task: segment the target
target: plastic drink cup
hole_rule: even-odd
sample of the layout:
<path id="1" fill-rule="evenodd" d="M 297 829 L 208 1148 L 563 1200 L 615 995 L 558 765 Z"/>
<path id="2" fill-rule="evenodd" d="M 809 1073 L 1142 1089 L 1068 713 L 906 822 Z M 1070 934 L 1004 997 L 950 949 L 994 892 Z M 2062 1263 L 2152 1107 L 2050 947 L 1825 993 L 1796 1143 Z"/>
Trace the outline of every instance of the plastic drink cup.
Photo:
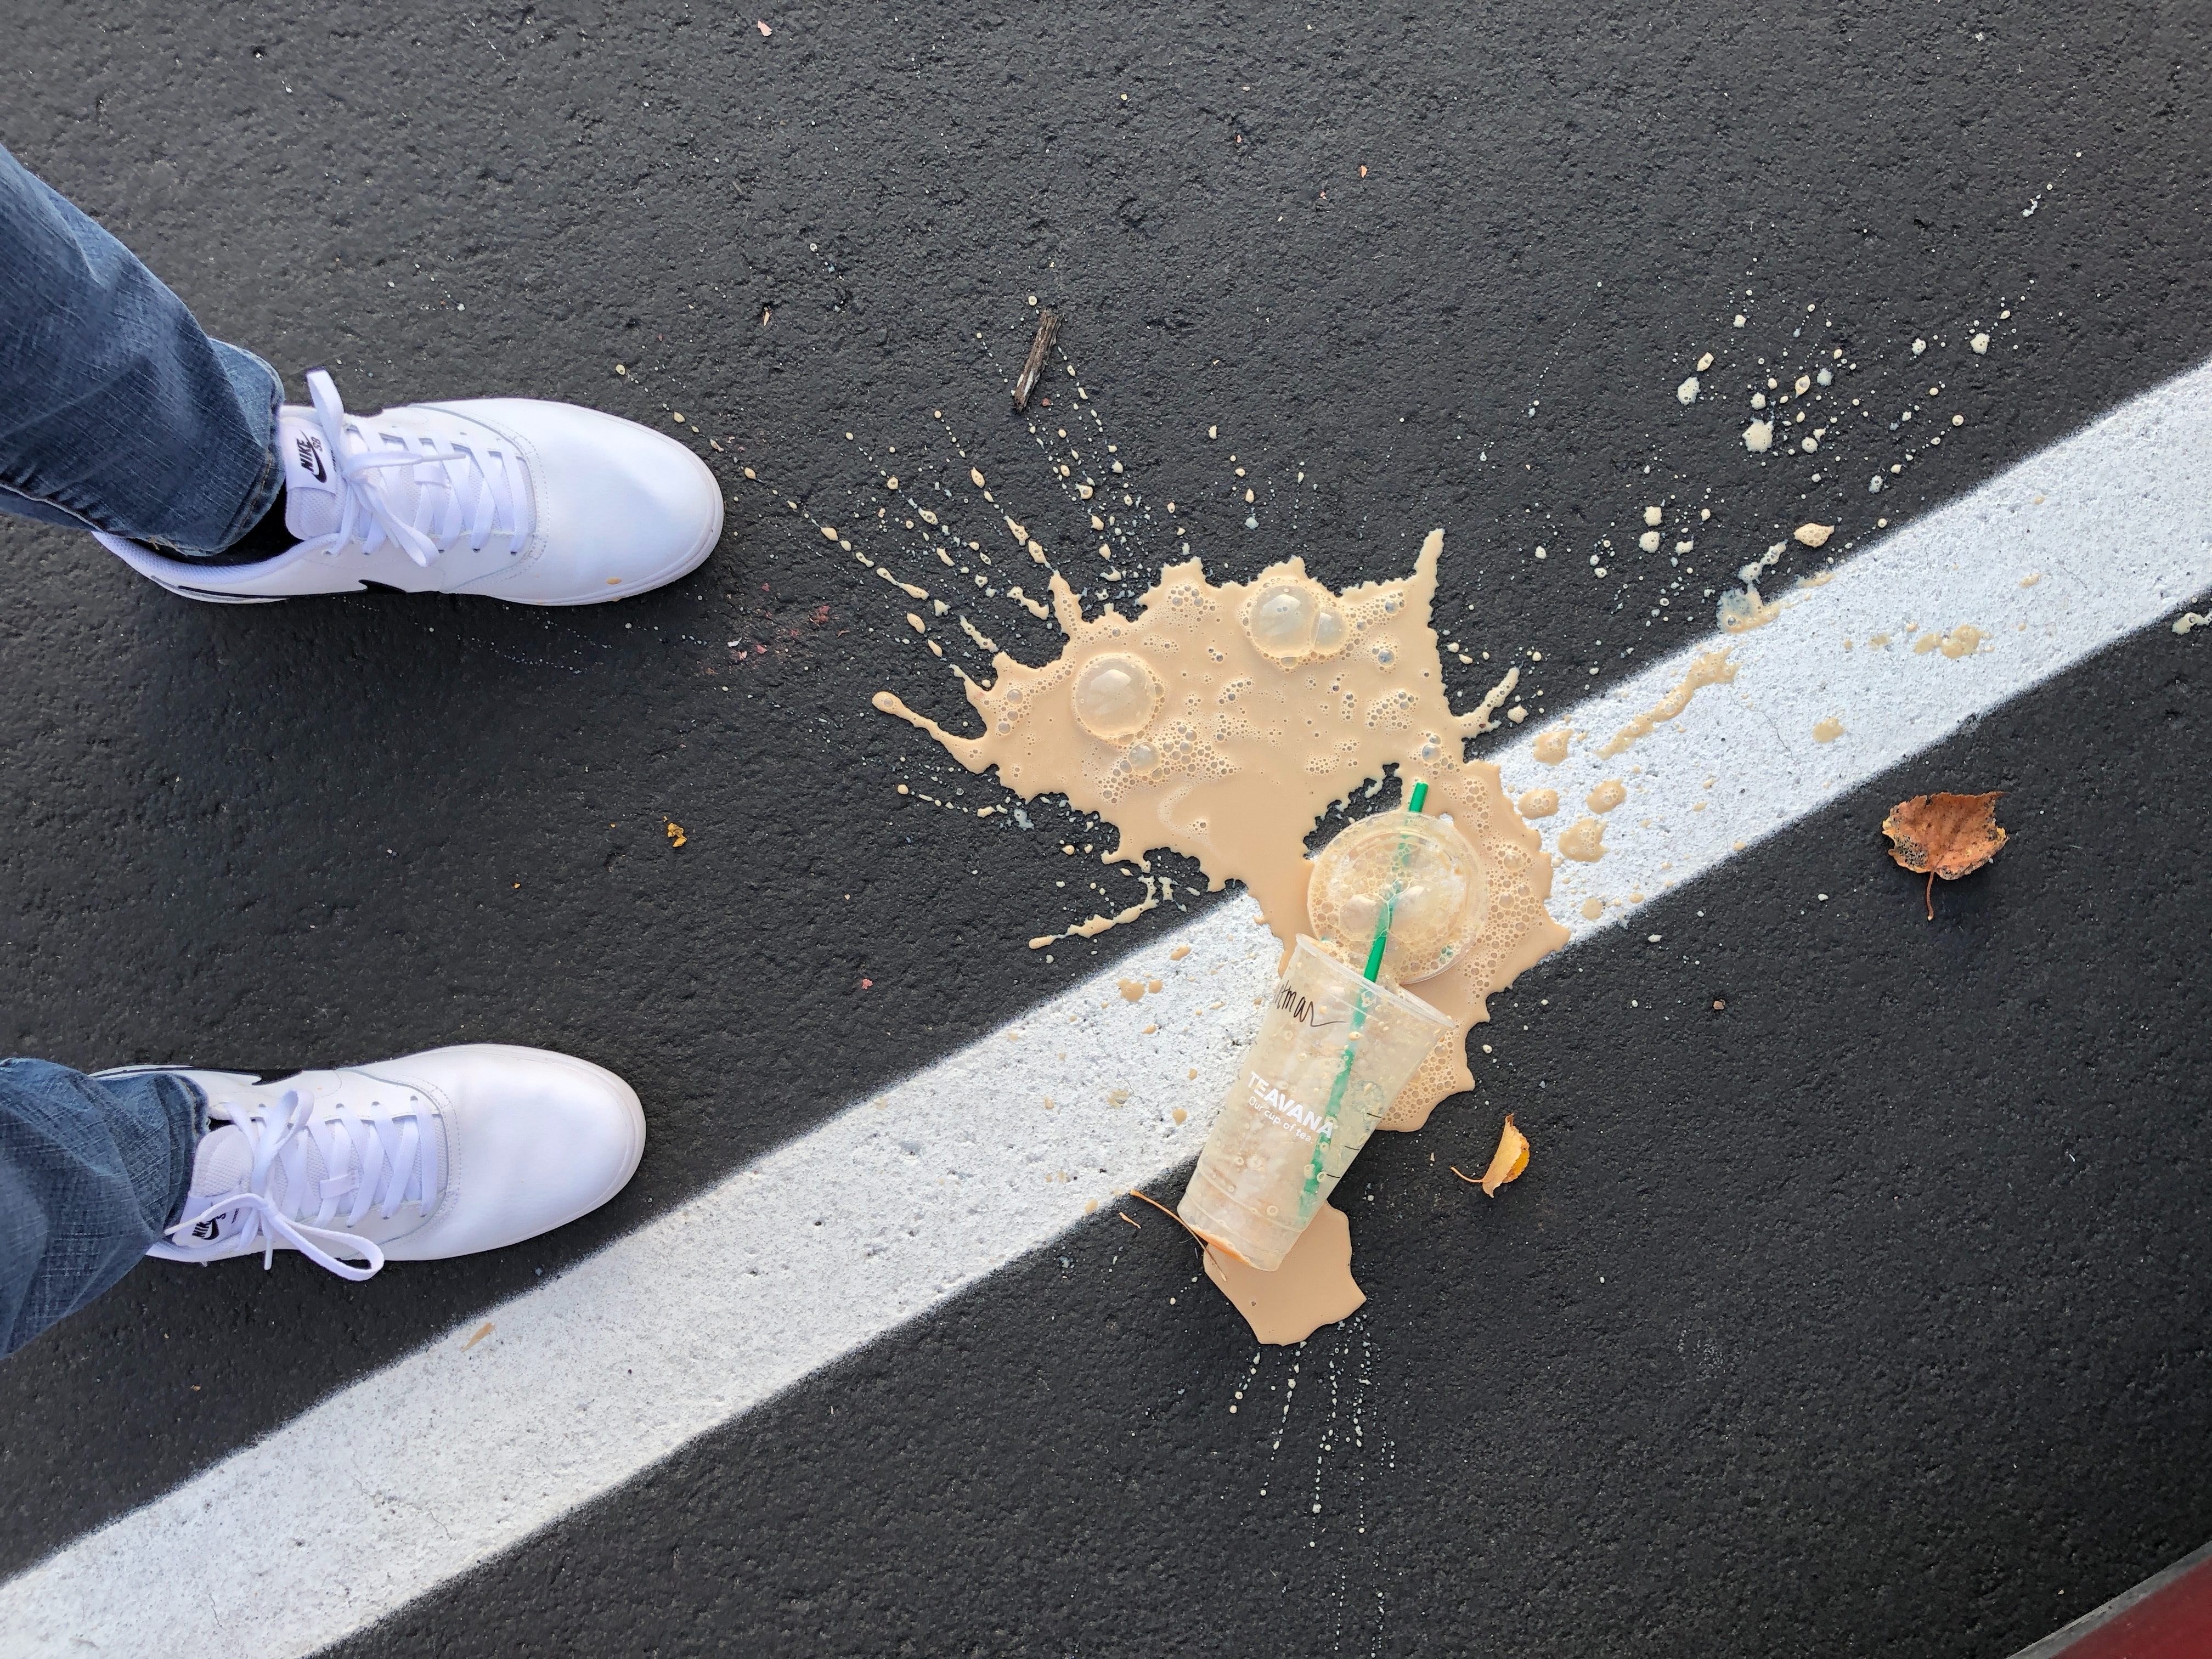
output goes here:
<path id="1" fill-rule="evenodd" d="M 1403 991 L 1388 988 L 1332 957 L 1311 938 L 1301 936 L 1269 1005 L 1260 1032 L 1225 1097 L 1177 1211 L 1184 1222 L 1209 1243 L 1264 1272 L 1276 1269 L 1437 1039 L 1455 1028 L 1450 1018 Z"/>

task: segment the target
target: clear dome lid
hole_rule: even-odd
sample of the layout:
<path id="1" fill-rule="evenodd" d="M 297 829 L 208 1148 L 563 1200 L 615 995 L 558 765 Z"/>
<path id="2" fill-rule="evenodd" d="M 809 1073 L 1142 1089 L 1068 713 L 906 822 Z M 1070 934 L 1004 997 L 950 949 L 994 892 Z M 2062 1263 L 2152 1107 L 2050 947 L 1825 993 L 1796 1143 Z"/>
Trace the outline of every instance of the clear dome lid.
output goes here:
<path id="1" fill-rule="evenodd" d="M 1381 975 L 1402 985 L 1443 972 L 1472 945 L 1487 919 L 1487 874 L 1473 848 L 1446 819 L 1401 810 L 1370 816 L 1350 825 L 1325 846 L 1315 859 L 1307 903 L 1313 933 L 1357 966 L 1363 966 L 1388 906 L 1389 927 Z"/>

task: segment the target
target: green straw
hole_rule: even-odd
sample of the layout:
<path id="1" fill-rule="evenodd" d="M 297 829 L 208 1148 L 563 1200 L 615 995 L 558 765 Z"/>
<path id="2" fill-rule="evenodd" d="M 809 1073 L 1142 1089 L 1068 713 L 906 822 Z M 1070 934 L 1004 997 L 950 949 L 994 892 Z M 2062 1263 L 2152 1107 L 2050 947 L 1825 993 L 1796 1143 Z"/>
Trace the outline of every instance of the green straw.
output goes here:
<path id="1" fill-rule="evenodd" d="M 1392 886 L 1386 895 L 1363 975 L 1369 981 L 1376 981 L 1387 948 L 1388 936 L 1403 872 L 1407 843 L 1401 836 L 1394 866 Z M 1407 811 L 1419 816 L 1423 811 L 1428 787 L 1425 780 L 1413 783 L 1408 800 Z"/>
<path id="2" fill-rule="evenodd" d="M 1308 1200 L 1316 1200 L 1325 1157 L 1358 1052 L 1352 1045 L 1363 1029 L 1369 1005 L 1364 994 L 1354 1008 L 1343 1062 L 1326 1105 L 1322 1133 L 1318 1135 L 1303 1196 Z M 1394 861 L 1392 884 L 1386 894 L 1362 977 L 1370 983 L 1376 981 L 1386 951 L 1395 907 L 1402 883 L 1409 841 L 1401 836 Z M 1423 811 L 1429 785 L 1424 780 L 1413 784 L 1406 810 L 1416 816 Z"/>

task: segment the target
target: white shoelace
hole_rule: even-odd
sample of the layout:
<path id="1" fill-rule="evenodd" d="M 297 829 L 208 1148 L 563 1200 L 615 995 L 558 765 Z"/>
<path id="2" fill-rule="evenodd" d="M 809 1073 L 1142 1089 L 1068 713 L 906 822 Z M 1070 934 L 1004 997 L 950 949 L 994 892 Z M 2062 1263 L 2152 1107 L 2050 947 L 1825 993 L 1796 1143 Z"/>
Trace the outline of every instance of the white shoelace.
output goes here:
<path id="1" fill-rule="evenodd" d="M 306 374 L 310 398 L 333 462 L 341 511 L 334 540 L 372 551 L 388 540 L 400 547 L 418 567 L 427 567 L 466 537 L 471 551 L 480 551 L 492 535 L 526 536 L 527 487 L 519 459 L 494 445 L 477 449 L 455 441 L 442 448 L 427 436 L 369 424 L 374 417 L 348 416 L 329 373 L 318 368 Z M 404 507 L 394 501 L 385 472 L 404 466 L 413 498 Z"/>
<path id="2" fill-rule="evenodd" d="M 290 1244 L 319 1266 L 351 1281 L 367 1280 L 380 1269 L 386 1258 L 376 1243 L 353 1231 L 374 1208 L 387 1220 L 410 1200 L 428 1207 L 438 1194 L 437 1142 L 419 1110 L 395 1110 L 379 1101 L 362 1106 L 339 1100 L 331 1113 L 318 1121 L 314 1097 L 288 1089 L 275 1105 L 229 1103 L 229 1126 L 245 1136 L 252 1154 L 252 1167 L 244 1187 L 215 1197 L 167 1230 L 176 1260 L 233 1255 L 239 1244 L 263 1243 L 265 1270 L 279 1242 Z M 212 1218 L 238 1217 L 244 1230 L 201 1245 L 179 1237 Z M 310 1139 L 321 1153 L 324 1179 L 310 1182 L 307 1153 Z M 281 1206 L 271 1194 L 272 1177 L 280 1169 L 285 1178 L 285 1201 Z M 338 1260 L 337 1249 L 365 1258 L 366 1268 Z M 341 1202 L 351 1200 L 343 1228 L 333 1227 Z"/>

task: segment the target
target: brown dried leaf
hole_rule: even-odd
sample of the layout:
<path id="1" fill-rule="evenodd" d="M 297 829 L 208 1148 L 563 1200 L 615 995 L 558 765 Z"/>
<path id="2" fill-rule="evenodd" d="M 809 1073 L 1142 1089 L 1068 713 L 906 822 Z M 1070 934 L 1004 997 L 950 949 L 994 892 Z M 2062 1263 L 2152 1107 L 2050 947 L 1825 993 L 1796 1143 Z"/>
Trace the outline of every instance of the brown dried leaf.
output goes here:
<path id="1" fill-rule="evenodd" d="M 1936 877 L 1953 881 L 1982 867 L 1992 859 L 2008 839 L 2008 832 L 1995 822 L 1996 805 L 2003 791 L 1976 794 L 1940 793 L 1912 798 L 1894 806 L 1881 824 L 1882 833 L 1892 842 L 1891 856 L 1902 868 L 1929 875 L 1928 915 L 1932 921 L 1932 882 Z"/>

